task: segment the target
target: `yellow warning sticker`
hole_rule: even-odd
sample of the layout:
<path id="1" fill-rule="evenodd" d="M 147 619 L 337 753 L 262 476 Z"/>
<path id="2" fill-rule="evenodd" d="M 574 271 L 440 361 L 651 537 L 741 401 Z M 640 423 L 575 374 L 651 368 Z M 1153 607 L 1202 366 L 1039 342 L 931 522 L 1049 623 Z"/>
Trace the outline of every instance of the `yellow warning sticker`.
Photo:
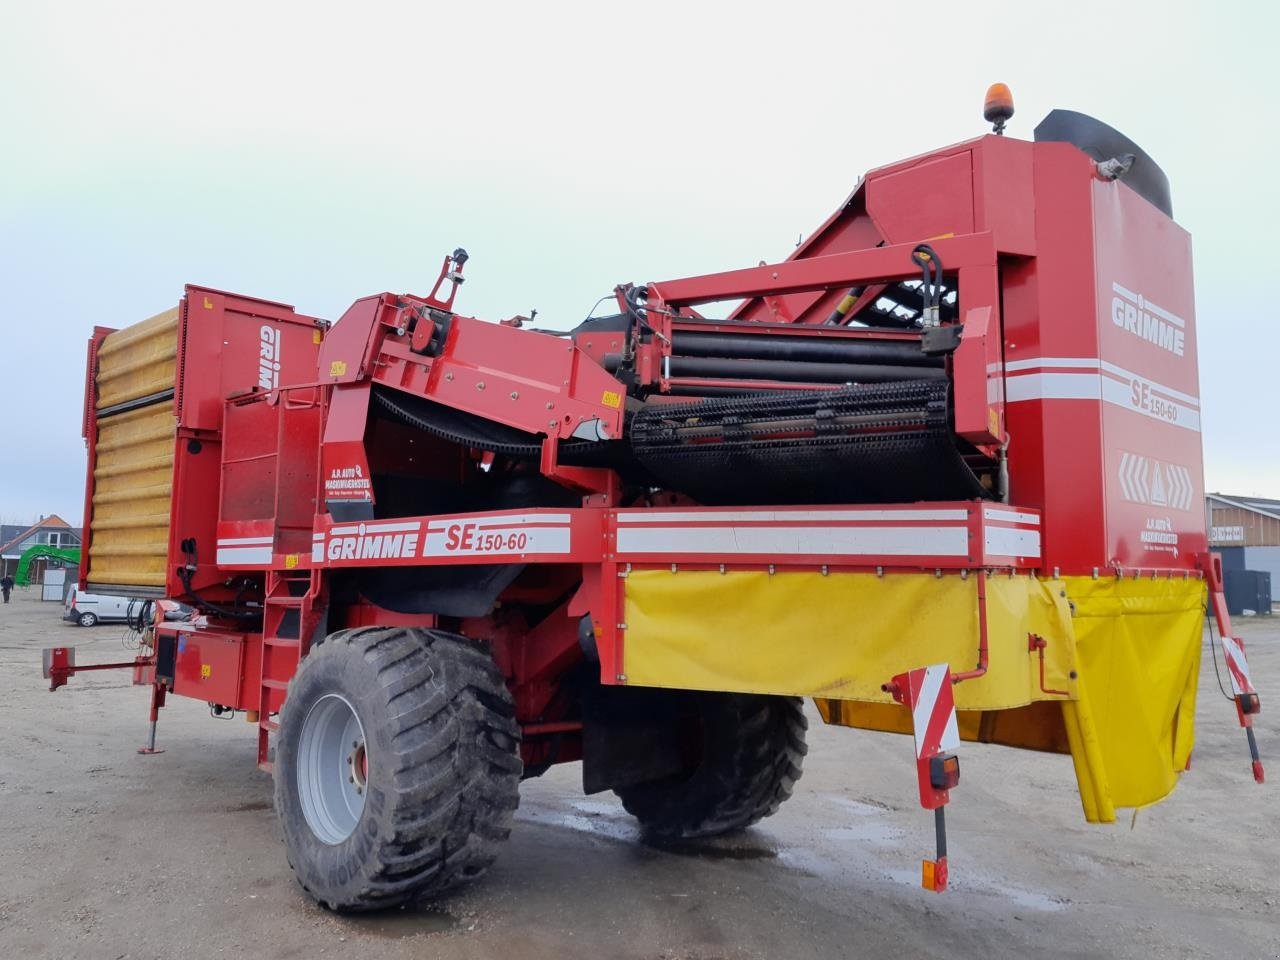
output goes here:
<path id="1" fill-rule="evenodd" d="M 322 331 L 318 328 L 313 330 L 313 344 L 318 345 L 322 343 L 323 339 L 323 335 Z"/>
<path id="2" fill-rule="evenodd" d="M 989 433 L 994 437 L 999 438 L 1000 434 L 999 425 L 1000 422 L 997 410 L 993 408 L 988 408 Z"/>
<path id="3" fill-rule="evenodd" d="M 347 365 L 345 361 L 339 360 L 331 361 L 329 376 L 334 377 L 338 377 L 345 376 L 347 369 Z"/>
<path id="4" fill-rule="evenodd" d="M 201 678 L 206 679 L 210 678 L 212 672 L 210 664 L 201 664 Z"/>
<path id="5" fill-rule="evenodd" d="M 212 302 L 206 295 L 203 299 L 203 308 L 207 310 L 212 310 L 214 306 Z"/>
<path id="6" fill-rule="evenodd" d="M 293 553 L 286 555 L 284 559 L 284 566 L 288 569 L 292 569 L 297 567 L 299 563 L 299 554 Z"/>
<path id="7" fill-rule="evenodd" d="M 621 407 L 621 398 L 620 394 L 614 391 L 609 391 L 605 390 L 602 396 L 602 404 L 615 409 Z"/>

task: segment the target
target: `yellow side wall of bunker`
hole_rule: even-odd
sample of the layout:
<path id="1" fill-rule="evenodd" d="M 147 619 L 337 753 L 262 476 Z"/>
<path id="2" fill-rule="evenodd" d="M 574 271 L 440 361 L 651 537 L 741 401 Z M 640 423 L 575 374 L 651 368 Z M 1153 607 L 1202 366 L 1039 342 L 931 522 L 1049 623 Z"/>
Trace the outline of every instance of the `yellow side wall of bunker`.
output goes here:
<path id="1" fill-rule="evenodd" d="M 986 674 L 954 686 L 962 739 L 1071 754 L 1085 815 L 1090 822 L 1114 821 L 1116 807 L 1139 807 L 1159 801 L 1171 792 L 1192 751 L 1205 587 L 1201 579 L 1082 577 L 1043 580 L 1032 576 L 997 574 L 985 579 L 989 664 Z M 812 696 L 827 723 L 910 734 L 911 714 L 880 689 L 894 674 L 945 661 L 955 673 L 975 667 L 979 642 L 978 577 L 921 573 L 874 574 L 807 571 L 697 571 L 662 569 L 632 570 L 625 580 L 625 624 L 622 670 L 632 685 Z M 1028 633 L 1043 637 L 1044 679 L 1040 676 L 1040 651 L 1029 650 Z"/>

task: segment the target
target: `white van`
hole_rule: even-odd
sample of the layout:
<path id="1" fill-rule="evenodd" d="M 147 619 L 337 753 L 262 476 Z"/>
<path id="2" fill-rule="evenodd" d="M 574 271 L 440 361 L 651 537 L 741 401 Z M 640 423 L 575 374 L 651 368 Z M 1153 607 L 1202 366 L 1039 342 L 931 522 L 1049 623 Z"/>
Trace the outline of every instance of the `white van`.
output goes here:
<path id="1" fill-rule="evenodd" d="M 68 592 L 64 605 L 64 614 L 62 619 L 75 623 L 83 627 L 91 627 L 100 622 L 125 621 L 128 616 L 131 598 L 82 592 L 74 584 Z"/>

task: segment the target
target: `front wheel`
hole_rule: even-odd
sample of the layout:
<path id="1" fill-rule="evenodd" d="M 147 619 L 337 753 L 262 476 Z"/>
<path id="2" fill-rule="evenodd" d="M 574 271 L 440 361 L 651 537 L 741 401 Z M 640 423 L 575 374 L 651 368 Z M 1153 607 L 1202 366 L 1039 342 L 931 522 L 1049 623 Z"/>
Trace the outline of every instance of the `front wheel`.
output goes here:
<path id="1" fill-rule="evenodd" d="M 78 625 L 82 627 L 93 627 L 98 623 L 98 619 L 97 615 L 91 612 L 84 612 L 79 614 L 77 621 Z"/>
<path id="2" fill-rule="evenodd" d="M 510 694 L 491 656 L 472 641 L 438 630 L 374 627 L 337 631 L 309 653 L 291 682 L 281 714 L 275 759 L 275 803 L 291 865 L 304 889 L 323 905 L 338 911 L 368 911 L 431 896 L 483 874 L 495 858 L 497 844 L 507 838 L 517 803 L 521 763 L 517 752 L 519 735 Z"/>

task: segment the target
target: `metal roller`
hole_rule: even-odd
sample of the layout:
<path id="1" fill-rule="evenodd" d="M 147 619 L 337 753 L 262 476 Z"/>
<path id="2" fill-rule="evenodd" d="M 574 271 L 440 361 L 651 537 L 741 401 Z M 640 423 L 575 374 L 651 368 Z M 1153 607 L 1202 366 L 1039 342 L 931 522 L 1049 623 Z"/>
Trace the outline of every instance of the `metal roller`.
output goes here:
<path id="1" fill-rule="evenodd" d="M 775 360 L 854 364 L 865 363 L 880 365 L 888 364 L 921 367 L 942 367 L 942 360 L 922 355 L 919 340 L 871 339 L 790 335 L 779 336 L 676 330 L 672 338 L 672 353 L 677 357 Z"/>
<path id="2" fill-rule="evenodd" d="M 710 357 L 686 357 L 672 356 L 670 362 L 670 378 L 693 378 L 843 384 L 887 383 L 908 380 L 929 380 L 946 381 L 946 372 L 941 366 L 908 367 L 890 364 L 813 362 L 792 360 L 736 359 Z"/>

